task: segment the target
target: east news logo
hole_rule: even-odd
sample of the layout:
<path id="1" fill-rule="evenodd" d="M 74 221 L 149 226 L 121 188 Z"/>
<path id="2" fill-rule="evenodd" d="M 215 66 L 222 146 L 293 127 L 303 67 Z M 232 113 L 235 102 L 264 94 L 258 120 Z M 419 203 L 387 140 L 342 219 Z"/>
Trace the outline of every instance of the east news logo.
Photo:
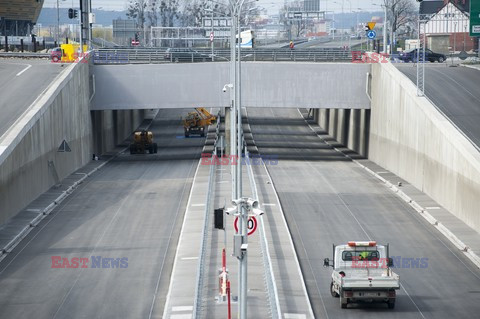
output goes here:
<path id="1" fill-rule="evenodd" d="M 128 257 L 116 258 L 106 258 L 101 256 L 81 257 L 75 257 L 69 258 L 58 256 L 51 256 L 51 268 L 100 268 L 104 269 L 121 268 L 128 268 Z"/>

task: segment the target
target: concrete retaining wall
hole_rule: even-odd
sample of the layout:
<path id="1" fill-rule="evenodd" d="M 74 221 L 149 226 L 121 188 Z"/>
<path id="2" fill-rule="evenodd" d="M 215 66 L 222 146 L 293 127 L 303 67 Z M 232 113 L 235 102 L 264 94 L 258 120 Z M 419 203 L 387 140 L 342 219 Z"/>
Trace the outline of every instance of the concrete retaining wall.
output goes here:
<path id="1" fill-rule="evenodd" d="M 368 140 L 369 128 L 370 110 L 364 109 L 320 109 L 314 111 L 315 120 L 321 128 L 338 142 L 364 157 L 366 157 L 368 153 Z"/>
<path id="2" fill-rule="evenodd" d="M 43 192 L 78 168 L 86 164 L 91 159 L 91 127 L 88 108 L 89 100 L 89 63 L 79 63 L 70 66 L 57 77 L 44 94 L 37 99 L 30 107 L 25 115 L 0 140 L 0 202 L 0 223 L 4 222 L 15 214 Z M 67 142 L 72 152 L 57 152 L 63 140 Z"/>
<path id="3" fill-rule="evenodd" d="M 0 225 L 12 217 L 41 194 L 70 174 L 90 161 L 93 153 L 100 154 L 111 149 L 130 135 L 143 119 L 144 110 L 108 112 L 98 111 L 90 112 L 89 108 L 90 90 L 90 68 L 88 63 L 76 63 L 68 66 L 39 98 L 31 105 L 27 111 L 9 131 L 0 138 Z M 63 140 L 67 142 L 72 152 L 57 152 Z"/>
<path id="4" fill-rule="evenodd" d="M 372 69 L 372 97 L 369 147 L 368 158 L 403 178 L 428 195 L 474 229 L 480 232 L 480 211 L 479 207 L 480 189 L 480 154 L 448 120 L 438 112 L 434 106 L 424 98 L 417 97 L 415 85 L 404 75 L 390 64 L 373 64 Z"/>
<path id="5" fill-rule="evenodd" d="M 229 63 L 219 62 L 199 63 L 136 64 L 128 65 L 97 65 L 93 66 L 96 82 L 96 94 L 92 101 L 92 110 L 185 108 L 189 109 L 200 106 L 208 108 L 226 106 L 230 104 L 230 92 L 223 92 L 224 85 L 230 82 L 229 75 Z M 343 63 L 257 62 L 244 62 L 242 66 L 242 105 L 246 107 L 327 108 L 345 108 L 368 109 L 370 102 L 365 92 L 366 73 L 370 71 L 368 64 Z"/>

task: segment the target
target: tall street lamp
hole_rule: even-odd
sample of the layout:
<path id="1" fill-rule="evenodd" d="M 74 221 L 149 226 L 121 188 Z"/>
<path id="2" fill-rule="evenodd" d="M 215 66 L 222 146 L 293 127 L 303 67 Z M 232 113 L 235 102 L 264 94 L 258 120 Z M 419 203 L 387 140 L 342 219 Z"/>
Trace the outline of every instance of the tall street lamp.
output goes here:
<path id="1" fill-rule="evenodd" d="M 232 106 L 231 119 L 231 153 L 233 156 L 237 155 L 238 160 L 235 169 L 232 165 L 232 196 L 234 201 L 240 200 L 242 196 L 242 167 L 241 162 L 243 141 L 242 136 L 241 103 L 241 35 L 240 18 L 245 0 L 232 0 L 230 10 L 232 19 L 231 38 L 230 42 L 231 56 L 230 78 L 233 84 L 233 88 L 230 93 Z M 239 227 L 241 242 L 241 249 L 235 249 L 241 253 L 237 257 L 239 261 L 239 286 L 238 319 L 247 319 L 247 249 L 248 245 L 247 234 L 248 213 L 243 205 L 238 208 L 239 217 Z M 235 46 L 237 36 L 238 38 L 238 57 L 236 57 Z"/>

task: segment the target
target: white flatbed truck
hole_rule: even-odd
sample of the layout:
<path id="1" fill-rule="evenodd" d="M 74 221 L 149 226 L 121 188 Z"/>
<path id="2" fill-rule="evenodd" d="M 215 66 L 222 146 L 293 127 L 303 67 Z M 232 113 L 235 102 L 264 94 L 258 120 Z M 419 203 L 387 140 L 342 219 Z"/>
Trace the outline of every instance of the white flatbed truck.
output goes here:
<path id="1" fill-rule="evenodd" d="M 346 244 L 333 246 L 333 259 L 331 262 L 329 258 L 324 258 L 324 267 L 333 267 L 332 278 L 330 286 L 330 292 L 333 297 L 339 297 L 341 308 L 347 308 L 348 303 L 371 302 L 383 302 L 387 304 L 389 309 L 395 308 L 396 290 L 400 288 L 400 282 L 399 275 L 392 271 L 393 262 L 388 253 L 388 245 L 379 245 L 374 241 L 351 241 Z"/>

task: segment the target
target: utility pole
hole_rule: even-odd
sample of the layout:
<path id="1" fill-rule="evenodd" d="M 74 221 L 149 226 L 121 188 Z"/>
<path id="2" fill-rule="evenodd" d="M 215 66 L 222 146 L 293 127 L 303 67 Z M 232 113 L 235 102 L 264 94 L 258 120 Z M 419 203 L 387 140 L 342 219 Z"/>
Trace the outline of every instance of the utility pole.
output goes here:
<path id="1" fill-rule="evenodd" d="M 384 18 L 383 35 L 383 53 L 386 54 L 387 54 L 387 25 L 388 27 L 387 20 L 387 7 L 388 6 L 384 5 Z"/>
<path id="2" fill-rule="evenodd" d="M 211 9 L 211 37 L 212 35 L 210 42 L 211 40 L 211 47 L 212 63 L 214 60 L 214 34 L 213 17 L 213 13 L 214 15 L 213 8 L 213 2 L 212 0 Z"/>
<path id="3" fill-rule="evenodd" d="M 56 37 L 57 45 L 59 45 L 60 41 L 59 42 L 60 28 L 60 24 L 59 20 L 60 22 L 59 13 L 59 0 L 57 0 L 57 28 Z"/>

